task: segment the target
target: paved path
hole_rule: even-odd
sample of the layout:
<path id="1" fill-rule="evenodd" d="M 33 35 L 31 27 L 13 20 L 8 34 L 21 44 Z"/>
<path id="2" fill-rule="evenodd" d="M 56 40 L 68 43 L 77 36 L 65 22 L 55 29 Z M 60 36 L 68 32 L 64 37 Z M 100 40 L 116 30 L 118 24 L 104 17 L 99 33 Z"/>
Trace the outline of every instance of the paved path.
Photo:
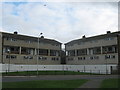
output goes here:
<path id="1" fill-rule="evenodd" d="M 93 79 L 95 80 L 91 80 L 79 87 L 80 88 L 99 88 L 103 79 Z"/>
<path id="2" fill-rule="evenodd" d="M 114 78 L 118 78 L 118 75 L 41 75 L 37 77 L 35 76 L 28 76 L 30 77 L 26 76 L 6 76 L 2 77 L 2 82 L 17 82 L 24 81 L 39 80 L 70 80 L 81 79 L 96 80 L 102 80 L 100 79 L 104 80 L 102 79 Z"/>
<path id="3" fill-rule="evenodd" d="M 28 76 L 30 77 L 26 76 L 6 76 L 2 77 L 2 82 L 17 82 L 24 81 L 39 80 L 67 80 L 82 79 L 87 79 L 90 80 L 78 88 L 74 89 L 76 90 L 80 90 L 82 88 L 94 88 L 98 89 L 99 88 L 102 81 L 102 80 L 112 78 L 119 78 L 118 75 L 41 75 L 37 77 L 35 76 Z"/>

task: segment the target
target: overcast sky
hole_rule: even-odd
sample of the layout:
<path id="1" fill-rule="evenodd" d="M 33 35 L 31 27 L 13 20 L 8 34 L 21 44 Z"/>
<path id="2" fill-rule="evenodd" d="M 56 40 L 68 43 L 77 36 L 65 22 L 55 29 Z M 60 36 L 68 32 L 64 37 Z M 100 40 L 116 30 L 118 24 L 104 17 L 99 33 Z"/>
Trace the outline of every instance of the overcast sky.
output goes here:
<path id="1" fill-rule="evenodd" d="M 81 38 L 83 35 L 87 35 L 85 36 L 88 37 L 101 34 L 105 34 L 107 30 L 108 31 L 112 31 L 113 32 L 118 31 L 118 3 L 116 2 L 93 2 L 67 2 L 8 2 L 6 3 L 2 3 L 2 13 L 0 16 L 0 18 L 2 14 L 2 25 L 0 25 L 0 30 L 3 31 L 13 33 L 14 31 L 18 31 L 19 34 L 34 36 L 38 37 L 39 33 L 41 33 L 42 32 L 45 38 L 48 38 L 57 40 L 63 43 L 66 43 L 72 40 Z"/>

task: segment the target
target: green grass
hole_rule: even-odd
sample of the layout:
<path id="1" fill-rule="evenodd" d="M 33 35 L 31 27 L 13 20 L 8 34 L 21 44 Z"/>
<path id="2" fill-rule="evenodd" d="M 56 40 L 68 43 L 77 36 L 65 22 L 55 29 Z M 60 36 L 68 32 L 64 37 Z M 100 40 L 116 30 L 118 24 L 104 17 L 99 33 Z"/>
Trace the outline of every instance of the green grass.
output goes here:
<path id="1" fill-rule="evenodd" d="M 80 86 L 88 81 L 89 80 L 82 79 L 78 79 L 80 80 L 46 80 L 32 81 L 17 82 L 3 82 L 2 85 L 3 85 L 2 88 L 76 88 L 80 87 Z"/>
<path id="2" fill-rule="evenodd" d="M 101 88 L 118 88 L 119 85 L 118 82 L 120 83 L 120 79 L 106 79 L 104 80 L 103 80 L 101 84 Z M 119 86 L 119 88 L 120 88 L 120 87 Z"/>
<path id="3" fill-rule="evenodd" d="M 97 74 L 87 73 L 81 72 L 69 71 L 39 71 L 38 74 L 41 75 L 99 75 L 101 74 Z M 20 72 L 14 72 L 2 73 L 3 76 L 12 76 L 10 75 L 14 76 L 18 76 L 16 75 L 21 76 L 26 76 L 33 75 L 37 75 L 37 71 L 24 71 Z"/>

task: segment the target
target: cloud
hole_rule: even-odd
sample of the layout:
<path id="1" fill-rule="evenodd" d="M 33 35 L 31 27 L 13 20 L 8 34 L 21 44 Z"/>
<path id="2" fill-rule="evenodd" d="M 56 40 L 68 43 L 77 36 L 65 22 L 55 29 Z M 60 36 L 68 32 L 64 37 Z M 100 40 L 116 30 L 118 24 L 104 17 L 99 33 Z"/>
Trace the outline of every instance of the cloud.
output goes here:
<path id="1" fill-rule="evenodd" d="M 17 30 L 19 33 L 24 34 L 35 36 L 39 36 L 37 35 L 42 32 L 44 36 L 48 38 L 55 39 L 63 43 L 65 43 L 69 41 L 77 38 L 81 38 L 82 35 L 91 36 L 98 34 L 102 34 L 109 30 L 112 31 L 117 31 L 118 29 L 118 18 L 117 3 L 77 3 L 55 2 L 57 3 L 49 2 L 45 2 L 47 3 L 41 2 L 37 3 L 37 2 L 30 2 L 26 3 L 3 3 L 3 28 L 4 30 L 9 32 L 13 32 Z"/>

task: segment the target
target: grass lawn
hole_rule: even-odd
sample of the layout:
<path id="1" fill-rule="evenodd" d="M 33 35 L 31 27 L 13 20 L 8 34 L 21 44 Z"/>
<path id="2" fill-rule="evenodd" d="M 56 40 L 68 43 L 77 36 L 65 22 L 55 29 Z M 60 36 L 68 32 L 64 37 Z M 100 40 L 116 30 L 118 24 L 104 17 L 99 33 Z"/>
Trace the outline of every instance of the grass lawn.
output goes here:
<path id="1" fill-rule="evenodd" d="M 38 74 L 41 75 L 98 75 L 100 74 L 86 73 L 82 72 L 68 71 L 39 71 Z M 8 76 L 12 76 L 10 75 L 14 76 L 18 76 L 16 75 L 20 76 L 24 76 L 33 75 L 37 75 L 37 71 L 23 71 L 19 72 L 14 72 L 2 73 L 3 76 L 7 75 Z"/>
<path id="2" fill-rule="evenodd" d="M 88 81 L 89 80 L 80 79 L 78 80 L 46 80 L 32 81 L 17 82 L 3 82 L 2 84 L 2 88 L 76 88 L 80 87 L 80 86 Z"/>
<path id="3" fill-rule="evenodd" d="M 102 81 L 101 88 L 118 88 L 118 85 L 120 89 L 120 87 L 118 83 L 120 83 L 120 79 L 106 79 Z"/>

